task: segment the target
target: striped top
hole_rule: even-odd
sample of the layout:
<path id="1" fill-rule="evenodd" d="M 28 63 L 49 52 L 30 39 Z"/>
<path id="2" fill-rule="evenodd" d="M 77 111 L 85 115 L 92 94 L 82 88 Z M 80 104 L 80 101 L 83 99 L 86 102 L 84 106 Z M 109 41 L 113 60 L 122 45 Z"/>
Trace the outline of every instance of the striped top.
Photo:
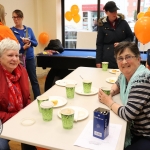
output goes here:
<path id="1" fill-rule="evenodd" d="M 133 121 L 133 123 L 131 127 L 131 133 L 133 133 L 133 135 L 140 136 L 145 136 L 150 138 L 150 76 L 145 79 L 145 82 L 141 83 L 139 83 L 131 88 L 128 98 L 128 102 L 127 102 L 126 106 L 123 106 L 119 107 L 118 111 L 118 115 L 122 118 L 127 121 Z M 119 86 L 119 82 L 117 80 L 116 84 Z"/>

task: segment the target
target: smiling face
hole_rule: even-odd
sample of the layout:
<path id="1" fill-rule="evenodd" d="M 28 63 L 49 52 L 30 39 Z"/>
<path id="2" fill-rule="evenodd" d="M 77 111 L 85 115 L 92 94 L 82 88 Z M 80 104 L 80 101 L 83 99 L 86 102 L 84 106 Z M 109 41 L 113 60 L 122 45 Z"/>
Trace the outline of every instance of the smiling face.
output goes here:
<path id="1" fill-rule="evenodd" d="M 20 61 L 19 60 L 19 51 L 15 50 L 5 50 L 0 57 L 0 62 L 2 66 L 3 67 L 8 71 L 11 73 L 13 72 L 13 71 L 18 65 Z"/>
<path id="2" fill-rule="evenodd" d="M 136 55 L 132 52 L 131 51 L 129 48 L 127 48 L 120 54 L 118 54 L 116 58 L 117 60 L 118 67 L 122 73 L 123 73 L 127 80 L 128 82 L 132 76 L 137 69 L 139 67 L 141 58 L 138 56 L 134 56 Z"/>

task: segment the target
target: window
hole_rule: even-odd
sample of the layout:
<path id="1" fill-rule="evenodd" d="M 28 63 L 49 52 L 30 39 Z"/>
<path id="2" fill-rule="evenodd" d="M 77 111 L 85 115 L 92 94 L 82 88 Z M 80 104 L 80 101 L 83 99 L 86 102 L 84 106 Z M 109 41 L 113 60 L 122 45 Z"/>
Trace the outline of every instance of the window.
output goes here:
<path id="1" fill-rule="evenodd" d="M 133 6 L 136 6 L 137 5 L 136 2 L 133 2 Z"/>
<path id="2" fill-rule="evenodd" d="M 70 11 L 70 10 L 73 5 L 77 5 L 79 9 L 80 21 L 77 23 L 75 23 L 73 19 L 70 21 L 69 22 L 66 18 L 65 21 L 65 48 L 76 48 L 77 34 L 77 32 L 92 32 L 95 27 L 96 25 L 97 27 L 97 0 L 65 0 L 65 12 Z M 104 11 L 102 11 L 100 15 L 102 16 L 104 15 Z"/>
<path id="3" fill-rule="evenodd" d="M 104 13 L 103 6 L 110 0 L 62 0 L 64 5 L 64 14 L 68 11 L 70 11 L 72 5 L 77 5 L 79 9 L 80 21 L 77 23 L 76 24 L 72 18 L 71 22 L 64 18 L 64 15 L 62 16 L 64 19 L 64 30 L 62 36 L 63 34 L 63 46 L 66 48 L 76 48 L 77 34 L 77 32 L 93 32 L 94 28 L 97 26 L 97 22 L 98 18 L 97 16 L 101 17 L 105 16 L 105 11 Z M 114 1 L 119 8 L 118 13 L 122 13 L 125 17 L 126 20 L 131 28 L 131 29 L 134 33 L 134 26 L 137 19 L 137 13 L 141 10 L 137 10 L 137 4 L 139 4 L 140 0 L 114 0 Z M 149 4 L 149 2 L 150 0 L 141 0 L 141 3 L 142 7 L 138 7 L 142 10 L 141 11 L 146 9 Z M 98 4 L 100 4 L 99 8 L 98 5 Z M 98 11 L 98 7 L 99 9 L 99 14 Z"/>
<path id="4" fill-rule="evenodd" d="M 140 6 L 144 7 L 142 6 L 144 6 L 144 1 L 143 3 L 142 1 Z"/>

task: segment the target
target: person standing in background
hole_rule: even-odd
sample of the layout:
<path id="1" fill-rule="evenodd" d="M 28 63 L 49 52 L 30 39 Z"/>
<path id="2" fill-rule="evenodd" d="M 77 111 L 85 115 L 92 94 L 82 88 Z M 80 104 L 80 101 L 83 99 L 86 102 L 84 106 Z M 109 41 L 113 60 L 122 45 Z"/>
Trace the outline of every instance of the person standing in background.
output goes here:
<path id="1" fill-rule="evenodd" d="M 16 37 L 15 37 L 13 33 L 10 29 L 10 28 L 6 26 L 6 24 L 5 17 L 7 13 L 5 11 L 4 6 L 0 4 L 0 41 L 4 39 L 4 38 L 8 38 L 9 37 L 11 39 L 16 41 L 17 43 L 18 41 Z"/>
<path id="2" fill-rule="evenodd" d="M 12 14 L 12 17 L 15 24 L 15 26 L 11 28 L 14 34 L 18 40 L 21 46 L 20 53 L 25 54 L 26 54 L 26 67 L 28 74 L 31 83 L 34 96 L 34 99 L 36 99 L 36 97 L 40 95 L 40 90 L 36 74 L 36 68 L 34 56 L 34 51 L 33 47 L 36 47 L 38 44 L 33 32 L 31 28 L 26 26 L 22 24 L 23 20 L 23 12 L 20 10 L 14 10 Z"/>
<path id="3" fill-rule="evenodd" d="M 93 22 L 94 22 L 93 31 L 97 31 L 97 18 L 95 18 Z"/>
<path id="4" fill-rule="evenodd" d="M 118 68 L 116 61 L 114 57 L 114 49 L 118 44 L 119 42 L 124 41 L 133 41 L 133 34 L 128 24 L 124 19 L 124 15 L 122 14 L 117 14 L 117 10 L 119 10 L 119 9 L 113 1 L 110 1 L 106 3 L 103 9 L 104 9 L 107 16 L 104 17 L 99 19 L 98 24 L 98 32 L 96 44 L 96 66 L 97 68 L 101 68 L 102 66 L 102 61 L 109 62 L 109 68 Z"/>

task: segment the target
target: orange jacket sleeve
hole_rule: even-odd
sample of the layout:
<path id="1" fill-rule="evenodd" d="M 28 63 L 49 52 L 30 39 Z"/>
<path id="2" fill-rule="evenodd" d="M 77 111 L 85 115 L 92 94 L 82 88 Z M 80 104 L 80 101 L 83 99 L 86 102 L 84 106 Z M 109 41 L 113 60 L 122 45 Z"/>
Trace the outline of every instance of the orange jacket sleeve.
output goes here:
<path id="1" fill-rule="evenodd" d="M 4 25 L 0 22 L 0 41 L 6 38 L 9 38 L 16 41 L 18 43 L 19 43 L 17 39 L 13 33 L 10 28 Z"/>

